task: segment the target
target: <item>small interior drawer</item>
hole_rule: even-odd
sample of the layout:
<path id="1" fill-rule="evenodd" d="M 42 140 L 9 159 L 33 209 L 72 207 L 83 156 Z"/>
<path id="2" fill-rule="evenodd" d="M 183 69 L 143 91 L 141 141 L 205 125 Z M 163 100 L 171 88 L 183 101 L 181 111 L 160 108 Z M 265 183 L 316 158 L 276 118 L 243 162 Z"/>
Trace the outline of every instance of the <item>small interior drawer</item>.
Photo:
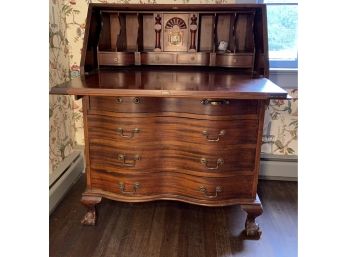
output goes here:
<path id="1" fill-rule="evenodd" d="M 177 59 L 178 64 L 182 64 L 201 65 L 209 65 L 209 53 L 179 53 Z"/>
<path id="2" fill-rule="evenodd" d="M 234 67 L 247 68 L 251 68 L 253 65 L 253 56 L 252 54 L 248 55 L 247 54 L 243 55 L 233 54 L 217 54 L 216 57 L 216 65 L 219 66 Z"/>
<path id="3" fill-rule="evenodd" d="M 176 56 L 175 54 L 167 53 L 163 53 L 150 52 L 146 53 L 142 53 L 141 56 L 141 62 L 142 64 L 155 65 L 167 65 L 176 64 Z"/>
<path id="4" fill-rule="evenodd" d="M 106 52 L 98 52 L 98 59 L 99 65 L 111 65 L 116 66 L 127 65 L 131 65 L 135 63 L 135 58 L 134 53 L 129 52 L 108 52 L 104 51 Z"/>

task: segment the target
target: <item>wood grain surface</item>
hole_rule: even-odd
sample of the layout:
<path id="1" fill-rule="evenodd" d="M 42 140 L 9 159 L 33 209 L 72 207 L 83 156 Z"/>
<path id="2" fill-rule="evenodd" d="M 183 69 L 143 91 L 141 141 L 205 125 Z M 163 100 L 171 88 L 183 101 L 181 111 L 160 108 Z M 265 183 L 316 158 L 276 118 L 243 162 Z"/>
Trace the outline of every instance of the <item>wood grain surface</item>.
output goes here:
<path id="1" fill-rule="evenodd" d="M 258 102 L 257 100 L 240 100 L 218 99 L 214 99 L 204 98 L 200 99 L 188 98 L 173 98 L 169 97 L 165 98 L 147 97 L 109 97 L 111 96 L 99 97 L 91 96 L 90 99 L 90 110 L 137 113 L 175 112 L 178 113 L 189 113 L 207 115 L 214 115 L 216 116 L 227 115 L 231 116 L 236 115 L 240 115 L 257 114 Z"/>
<path id="2" fill-rule="evenodd" d="M 240 119 L 221 120 L 196 119 L 181 117 L 164 117 L 160 116 L 130 117 L 116 117 L 104 115 L 88 115 L 88 128 L 90 138 L 114 140 L 119 145 L 124 145 L 142 147 L 138 144 L 158 144 L 162 140 L 183 143 L 192 143 L 197 147 L 200 145 L 205 145 L 213 147 L 220 147 L 232 145 L 251 144 L 255 144 L 258 131 L 258 121 L 255 119 L 244 119 L 239 116 Z M 156 131 L 154 128 L 156 125 Z"/>
<path id="3" fill-rule="evenodd" d="M 163 172 L 143 175 L 134 173 L 131 175 L 125 175 L 117 173 L 112 173 L 101 170 L 95 170 L 93 169 L 91 173 L 91 180 L 92 190 L 87 193 L 91 194 L 98 193 L 109 199 L 133 202 L 138 202 L 165 199 L 184 201 L 192 203 L 198 203 L 203 205 L 216 206 L 228 205 L 230 200 L 251 199 L 251 187 L 253 179 L 253 175 L 237 175 L 228 177 L 212 178 L 194 176 L 190 175 L 171 172 Z M 123 191 L 120 188 L 120 183 L 123 183 L 125 187 Z M 221 192 L 216 192 L 216 187 L 220 187 Z M 136 190 L 134 187 L 137 182 L 139 187 Z M 206 191 L 201 190 L 201 187 L 205 187 Z"/>
<path id="4" fill-rule="evenodd" d="M 218 70 L 202 68 L 196 70 L 194 67 L 184 70 L 177 67 L 173 68 L 153 67 L 142 67 L 125 67 L 112 69 L 100 70 L 99 72 L 75 78 L 68 82 L 56 86 L 51 89 L 50 94 L 57 94 L 85 95 L 96 96 L 125 96 L 174 97 L 207 98 L 252 99 L 286 98 L 287 92 L 266 78 L 257 78 L 253 79 L 248 75 L 226 70 Z M 161 78 L 163 73 L 168 77 L 165 81 Z M 192 81 L 190 75 L 193 71 L 195 77 Z M 107 79 L 103 78 L 107 75 Z"/>

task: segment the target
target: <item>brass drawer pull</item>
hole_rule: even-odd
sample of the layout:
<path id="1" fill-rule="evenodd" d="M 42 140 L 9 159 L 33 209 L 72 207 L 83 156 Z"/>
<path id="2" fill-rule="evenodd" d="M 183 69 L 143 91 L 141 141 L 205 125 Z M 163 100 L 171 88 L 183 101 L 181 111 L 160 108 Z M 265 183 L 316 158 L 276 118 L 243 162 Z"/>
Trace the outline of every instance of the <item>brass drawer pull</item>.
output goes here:
<path id="1" fill-rule="evenodd" d="M 215 106 L 222 105 L 228 105 L 230 104 L 230 100 L 228 100 L 224 99 L 220 100 L 204 99 L 202 101 L 201 99 L 201 104 L 206 105 L 211 105 Z"/>
<path id="2" fill-rule="evenodd" d="M 208 162 L 206 158 L 201 158 L 201 162 L 207 169 L 211 170 L 215 170 L 219 168 L 224 162 L 225 161 L 221 158 L 217 159 L 216 164 L 216 166 L 214 167 L 208 166 Z"/>
<path id="3" fill-rule="evenodd" d="M 214 195 L 207 192 L 209 191 L 203 186 L 200 186 L 199 190 L 204 193 L 204 195 L 208 198 L 213 199 L 211 198 L 216 198 L 218 197 L 218 193 L 222 192 L 222 187 L 218 186 L 215 189 L 215 193 Z"/>
<path id="4" fill-rule="evenodd" d="M 131 195 L 136 194 L 137 190 L 140 186 L 140 183 L 138 182 L 134 183 L 133 186 L 133 191 L 126 191 L 125 187 L 126 189 L 126 187 L 124 183 L 123 182 L 119 182 L 119 186 L 121 193 Z"/>
<path id="5" fill-rule="evenodd" d="M 136 165 L 136 161 L 140 160 L 140 156 L 138 155 L 134 155 L 134 157 L 132 158 L 127 159 L 127 156 L 124 154 L 118 154 L 117 159 L 121 161 L 122 161 L 121 165 L 127 167 L 134 167 Z"/>
<path id="6" fill-rule="evenodd" d="M 215 142 L 220 140 L 220 137 L 224 136 L 226 134 L 225 130 L 221 130 L 217 136 L 216 138 L 209 137 L 208 131 L 205 130 L 201 133 L 206 137 L 207 141 L 213 142 L 214 140 Z"/>
<path id="7" fill-rule="evenodd" d="M 132 130 L 128 132 L 126 132 L 128 134 L 125 134 L 125 132 L 122 128 L 117 128 L 117 132 L 121 137 L 126 138 L 133 138 L 135 133 L 139 133 L 140 131 L 140 129 L 136 128 L 135 128 Z"/>

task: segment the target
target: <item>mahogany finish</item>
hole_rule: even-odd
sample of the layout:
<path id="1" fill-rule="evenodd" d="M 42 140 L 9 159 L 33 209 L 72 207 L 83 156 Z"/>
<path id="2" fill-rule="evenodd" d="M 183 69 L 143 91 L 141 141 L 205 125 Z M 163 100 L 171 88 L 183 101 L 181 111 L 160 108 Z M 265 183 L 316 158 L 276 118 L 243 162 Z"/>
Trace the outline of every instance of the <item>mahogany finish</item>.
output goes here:
<path id="1" fill-rule="evenodd" d="M 143 97 L 100 97 L 90 96 L 90 109 L 94 110 L 118 112 L 147 113 L 168 112 L 200 114 L 211 115 L 227 115 L 229 116 L 238 115 L 257 114 L 259 102 L 254 100 L 234 100 L 234 101 L 227 99 L 209 99 L 173 98 L 169 97 L 165 98 Z"/>
<path id="2" fill-rule="evenodd" d="M 171 6 L 167 5 L 114 5 L 90 4 L 81 64 L 81 77 L 52 88 L 51 94 L 68 94 L 83 96 L 83 110 L 84 114 L 87 188 L 80 201 L 89 209 L 81 223 L 93 226 L 96 222 L 95 206 L 103 197 L 117 201 L 138 202 L 168 199 L 212 207 L 239 204 L 248 214 L 245 226 L 246 236 L 261 236 L 261 231 L 254 219 L 262 213 L 262 206 L 257 194 L 260 151 L 265 108 L 271 98 L 286 98 L 288 93 L 267 79 L 268 73 L 267 35 L 265 5 L 219 5 L 215 6 L 197 5 Z"/>
<path id="3" fill-rule="evenodd" d="M 287 97 L 287 92 L 269 80 L 263 77 L 252 78 L 250 74 L 246 74 L 244 70 L 239 73 L 235 70 L 231 70 L 192 66 L 188 68 L 178 67 L 163 67 L 151 66 L 143 67 L 129 67 L 110 69 L 102 69 L 97 72 L 77 78 L 52 88 L 50 94 L 65 94 L 76 95 L 99 96 L 134 96 L 159 97 L 166 98 L 170 96 L 175 97 L 185 97 L 201 99 L 205 97 L 218 98 L 243 99 L 262 99 L 279 98 L 283 99 Z"/>

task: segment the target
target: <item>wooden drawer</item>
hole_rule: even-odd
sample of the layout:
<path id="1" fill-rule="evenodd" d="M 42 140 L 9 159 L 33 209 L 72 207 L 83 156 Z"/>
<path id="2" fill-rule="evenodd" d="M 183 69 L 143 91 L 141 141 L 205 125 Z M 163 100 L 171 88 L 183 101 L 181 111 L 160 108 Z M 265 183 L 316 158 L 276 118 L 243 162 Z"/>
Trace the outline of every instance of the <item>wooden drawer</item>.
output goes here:
<path id="1" fill-rule="evenodd" d="M 142 53 L 141 56 L 141 62 L 142 64 L 155 65 L 169 65 L 176 64 L 176 56 L 175 54 L 167 53 L 162 53 L 151 52 L 147 53 Z"/>
<path id="2" fill-rule="evenodd" d="M 135 60 L 134 53 L 122 52 L 98 52 L 98 59 L 99 65 L 109 65 L 118 66 L 127 65 L 131 65 L 135 63 Z"/>
<path id="3" fill-rule="evenodd" d="M 209 65 L 209 57 L 210 57 L 209 53 L 179 53 L 177 57 L 177 63 L 180 64 L 199 65 Z"/>
<path id="4" fill-rule="evenodd" d="M 256 119 L 246 119 L 224 120 L 216 121 L 203 119 L 199 120 L 180 117 L 162 117 L 158 116 L 146 117 L 135 117 L 131 118 L 125 117 L 117 117 L 98 115 L 88 115 L 88 134 L 91 139 L 103 139 L 115 141 L 115 147 L 126 147 L 130 144 L 137 144 L 132 146 L 143 149 L 149 144 L 173 144 L 184 147 L 189 144 L 194 144 L 191 148 L 195 148 L 199 145 L 206 145 L 214 148 L 213 149 L 235 145 L 257 144 L 258 122 Z"/>
<path id="5" fill-rule="evenodd" d="M 142 173 L 146 172 L 179 170 L 179 172 L 198 175 L 203 174 L 210 176 L 223 176 L 227 174 L 244 173 L 253 173 L 255 166 L 255 155 L 256 151 L 255 146 L 240 146 L 236 147 L 232 146 L 211 146 L 195 144 L 185 144 L 178 141 L 168 142 L 156 142 L 136 143 L 125 145 L 120 144 L 116 141 L 101 139 L 90 139 L 89 144 L 89 152 L 91 167 L 95 168 L 108 169 L 115 172 L 128 173 L 137 172 Z"/>
<path id="6" fill-rule="evenodd" d="M 177 173 L 164 172 L 153 174 L 149 174 L 145 176 L 139 175 L 124 175 L 116 173 L 111 173 L 106 170 L 99 170 L 91 169 L 91 185 L 93 190 L 101 190 L 112 193 L 121 197 L 143 200 L 150 197 L 163 197 L 180 199 L 181 197 L 207 201 L 213 201 L 231 199 L 248 198 L 252 197 L 253 175 L 241 175 L 219 178 L 210 178 L 200 177 Z"/>
<path id="7" fill-rule="evenodd" d="M 253 56 L 252 54 L 248 55 L 225 54 L 217 54 L 216 57 L 216 66 L 236 67 L 238 67 L 245 68 L 243 67 L 249 68 L 253 67 Z"/>
<path id="8" fill-rule="evenodd" d="M 90 110 L 115 112 L 130 113 L 150 113 L 167 112 L 188 113 L 208 115 L 243 115 L 258 114 L 258 100 L 243 100 L 237 99 L 233 100 L 225 99 L 201 99 L 179 98 L 167 98 L 145 97 L 118 97 L 90 96 Z"/>

